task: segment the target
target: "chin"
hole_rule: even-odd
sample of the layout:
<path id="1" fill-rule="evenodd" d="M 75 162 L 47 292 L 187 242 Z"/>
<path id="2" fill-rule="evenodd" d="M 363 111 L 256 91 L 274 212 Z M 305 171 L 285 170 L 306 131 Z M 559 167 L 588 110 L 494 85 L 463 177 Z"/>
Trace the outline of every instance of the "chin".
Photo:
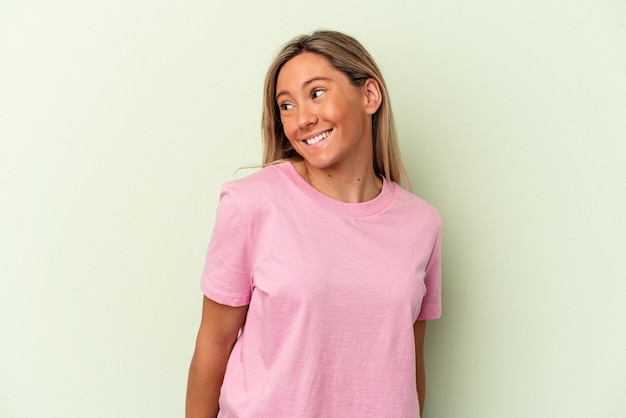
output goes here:
<path id="1" fill-rule="evenodd" d="M 305 157 L 305 160 L 308 165 L 317 169 L 326 169 L 331 168 L 334 164 L 335 166 L 335 161 L 331 159 L 317 158 L 312 158 L 306 159 Z"/>

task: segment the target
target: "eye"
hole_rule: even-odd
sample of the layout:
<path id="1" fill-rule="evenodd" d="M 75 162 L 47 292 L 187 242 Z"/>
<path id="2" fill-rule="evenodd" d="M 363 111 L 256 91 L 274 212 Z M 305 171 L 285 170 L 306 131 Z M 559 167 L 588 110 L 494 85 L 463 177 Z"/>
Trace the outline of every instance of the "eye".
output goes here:
<path id="1" fill-rule="evenodd" d="M 289 103 L 282 103 L 278 105 L 280 110 L 285 111 L 289 110 L 293 108 L 293 105 Z"/>
<path id="2" fill-rule="evenodd" d="M 313 99 L 314 98 L 317 98 L 321 96 L 325 93 L 325 90 L 321 88 L 317 88 L 313 90 L 311 95 Z"/>

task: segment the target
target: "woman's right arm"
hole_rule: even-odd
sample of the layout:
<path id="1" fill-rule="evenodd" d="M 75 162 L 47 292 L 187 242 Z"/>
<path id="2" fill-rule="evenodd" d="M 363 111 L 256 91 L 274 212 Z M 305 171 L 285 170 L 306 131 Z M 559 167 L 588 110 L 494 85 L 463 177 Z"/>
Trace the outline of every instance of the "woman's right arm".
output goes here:
<path id="1" fill-rule="evenodd" d="M 219 410 L 218 400 L 227 362 L 239 332 L 245 321 L 248 306 L 236 307 L 225 306 L 213 301 L 205 296 L 203 302 L 202 317 L 195 348 L 189 371 L 186 401 L 186 418 L 215 418 Z"/>

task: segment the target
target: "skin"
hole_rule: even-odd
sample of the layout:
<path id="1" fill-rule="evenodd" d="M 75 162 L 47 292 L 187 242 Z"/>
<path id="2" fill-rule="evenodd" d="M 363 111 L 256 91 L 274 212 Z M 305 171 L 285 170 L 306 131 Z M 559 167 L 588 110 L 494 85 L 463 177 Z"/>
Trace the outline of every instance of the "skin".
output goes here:
<path id="1" fill-rule="evenodd" d="M 245 321 L 248 306 L 234 307 L 219 304 L 204 296 L 201 322 L 197 337 L 195 349 L 189 371 L 186 401 L 186 418 L 215 418 L 219 410 L 218 401 L 227 362 L 238 334 Z"/>
<path id="2" fill-rule="evenodd" d="M 423 416 L 426 391 L 426 382 L 424 360 L 424 351 L 423 351 L 426 327 L 427 321 L 416 321 L 414 324 L 415 352 L 416 362 L 416 385 L 420 408 L 420 416 Z"/>
<path id="3" fill-rule="evenodd" d="M 321 192 L 340 201 L 354 203 L 370 200 L 380 193 L 382 182 L 373 171 L 372 115 L 380 108 L 382 97 L 378 83 L 373 79 L 369 79 L 360 87 L 353 86 L 345 75 L 332 67 L 324 57 L 311 53 L 302 53 L 286 63 L 277 76 L 276 97 L 285 134 L 296 151 L 303 157 L 304 161 L 294 164 L 301 176 Z M 309 145 L 303 140 L 329 132 L 328 137 L 318 143 Z"/>
<path id="4" fill-rule="evenodd" d="M 303 53 L 293 58 L 284 65 L 277 77 L 276 97 L 285 134 L 294 148 L 305 160 L 293 164 L 302 177 L 321 192 L 333 198 L 344 202 L 355 203 L 371 200 L 379 194 L 382 188 L 382 180 L 375 175 L 373 168 L 373 149 L 372 116 L 380 106 L 382 97 L 378 83 L 373 79 L 369 79 L 360 87 L 353 86 L 345 75 L 332 67 L 324 57 L 310 53 Z M 234 307 L 222 305 L 204 297 L 201 322 L 189 373 L 186 403 L 186 418 L 216 417 L 219 410 L 218 401 L 227 362 L 238 334 L 245 321 L 248 306 Z M 425 395 L 425 379 L 423 349 L 426 321 L 417 321 L 414 325 L 416 364 L 416 385 L 422 414 Z M 304 141 L 321 135 L 325 138 L 314 144 L 308 144 Z"/>

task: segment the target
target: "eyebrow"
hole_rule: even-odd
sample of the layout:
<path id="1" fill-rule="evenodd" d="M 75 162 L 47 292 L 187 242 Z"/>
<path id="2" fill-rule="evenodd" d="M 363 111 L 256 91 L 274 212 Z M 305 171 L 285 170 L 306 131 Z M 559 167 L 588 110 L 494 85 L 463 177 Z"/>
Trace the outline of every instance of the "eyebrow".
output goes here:
<path id="1" fill-rule="evenodd" d="M 331 81 L 331 79 L 327 77 L 326 77 L 318 76 L 320 77 L 315 77 L 305 81 L 302 85 L 302 88 L 305 88 L 310 84 L 316 81 Z M 290 94 L 286 91 L 284 90 L 282 91 L 277 93 L 275 97 L 276 101 L 282 95 L 286 95 Z"/>

